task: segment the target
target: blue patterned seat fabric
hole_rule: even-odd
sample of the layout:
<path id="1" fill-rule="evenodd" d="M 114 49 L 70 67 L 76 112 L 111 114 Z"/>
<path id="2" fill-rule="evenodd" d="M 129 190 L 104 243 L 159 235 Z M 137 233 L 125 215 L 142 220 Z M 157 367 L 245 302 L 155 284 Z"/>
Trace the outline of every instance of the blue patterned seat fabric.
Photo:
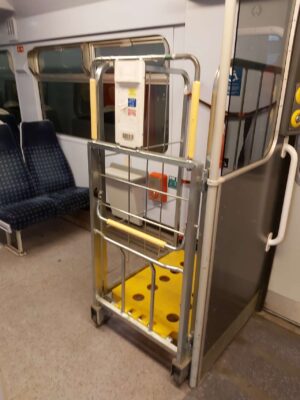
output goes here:
<path id="1" fill-rule="evenodd" d="M 0 208 L 0 214 L 6 216 L 2 219 L 9 224 L 13 230 L 21 230 L 36 223 L 41 222 L 57 215 L 57 208 L 55 203 L 52 199 L 47 196 L 39 196 L 18 202 L 10 204 Z"/>
<path id="2" fill-rule="evenodd" d="M 0 125 L 0 219 L 9 224 L 13 230 L 21 230 L 28 226 L 57 214 L 57 209 L 53 200 L 47 196 L 39 196 L 37 197 L 29 175 L 23 161 L 21 152 L 9 127 L 5 124 Z"/>
<path id="3" fill-rule="evenodd" d="M 53 124 L 49 121 L 45 121 L 27 122 L 22 122 L 22 146 L 25 160 L 33 180 L 36 192 L 41 195 L 46 194 L 55 201 L 58 211 L 60 215 L 73 212 L 82 208 L 87 208 L 89 205 L 89 192 L 87 188 L 76 187 L 72 172 L 58 141 Z"/>

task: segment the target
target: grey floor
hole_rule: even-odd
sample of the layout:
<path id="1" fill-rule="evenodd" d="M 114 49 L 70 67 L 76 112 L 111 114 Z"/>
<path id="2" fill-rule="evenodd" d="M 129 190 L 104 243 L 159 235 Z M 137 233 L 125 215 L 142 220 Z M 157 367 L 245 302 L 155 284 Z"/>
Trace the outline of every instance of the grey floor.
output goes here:
<path id="1" fill-rule="evenodd" d="M 92 288 L 90 261 L 90 233 L 63 220 L 56 220 L 28 229 L 24 234 L 24 242 L 29 252 L 26 257 L 19 258 L 0 247 L 0 399 L 11 400 L 62 400 L 166 399 L 245 400 L 300 399 L 300 351 L 299 336 L 261 317 L 254 317 L 247 325 L 217 363 L 211 372 L 207 374 L 199 389 L 191 391 L 185 383 L 180 389 L 173 385 L 168 369 L 156 359 L 148 356 L 141 346 L 136 346 L 135 340 L 130 338 L 127 329 L 113 321 L 97 330 L 89 319 Z"/>

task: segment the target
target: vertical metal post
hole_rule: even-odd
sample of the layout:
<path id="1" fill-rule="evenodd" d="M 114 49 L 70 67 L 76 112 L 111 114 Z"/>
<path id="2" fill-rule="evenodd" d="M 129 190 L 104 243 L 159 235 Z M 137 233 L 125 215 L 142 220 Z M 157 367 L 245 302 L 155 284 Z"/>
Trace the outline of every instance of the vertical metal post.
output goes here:
<path id="1" fill-rule="evenodd" d="M 155 297 L 155 293 L 156 287 L 155 289 L 156 281 L 156 273 L 155 266 L 151 263 L 150 262 L 151 272 L 151 286 L 150 305 L 150 309 L 149 326 L 148 326 L 150 331 L 154 330 L 153 329 L 154 319 L 154 307 Z"/>
<path id="2" fill-rule="evenodd" d="M 121 311 L 122 313 L 125 312 L 126 298 L 126 291 L 125 293 L 126 287 L 126 255 L 123 249 L 120 249 L 123 258 L 123 262 L 121 265 L 122 270 L 121 285 Z"/>
<path id="3" fill-rule="evenodd" d="M 16 231 L 16 236 L 17 244 L 18 252 L 20 255 L 24 253 L 22 239 L 21 231 Z"/>
<path id="4" fill-rule="evenodd" d="M 217 205 L 219 188 L 214 185 L 208 185 L 207 199 L 202 249 L 199 289 L 197 295 L 197 304 L 191 368 L 190 377 L 190 386 L 195 387 L 201 375 L 204 350 L 204 345 L 206 330 L 207 314 L 213 261 L 212 250 L 214 235 L 214 231 L 216 220 Z M 220 68 L 217 99 L 216 104 L 216 110 L 214 122 L 214 132 L 212 140 L 212 145 L 209 176 L 210 181 L 218 180 L 219 174 L 219 162 L 222 146 L 223 135 L 227 96 L 228 83 L 233 45 L 237 4 L 237 0 L 226 0 L 225 5 L 223 41 Z"/>
<path id="5" fill-rule="evenodd" d="M 199 165 L 193 170 L 191 180 L 191 186 L 188 207 L 189 210 L 187 220 L 186 237 L 190 239 L 185 244 L 184 261 L 183 278 L 181 294 L 179 328 L 176 360 L 173 361 L 173 366 L 183 374 L 174 378 L 179 379 L 178 383 L 181 383 L 186 377 L 188 373 L 188 368 L 191 358 L 191 344 L 189 340 L 190 313 L 191 305 L 191 299 L 195 261 L 196 247 L 197 239 L 198 221 L 200 201 L 201 187 L 203 166 Z"/>

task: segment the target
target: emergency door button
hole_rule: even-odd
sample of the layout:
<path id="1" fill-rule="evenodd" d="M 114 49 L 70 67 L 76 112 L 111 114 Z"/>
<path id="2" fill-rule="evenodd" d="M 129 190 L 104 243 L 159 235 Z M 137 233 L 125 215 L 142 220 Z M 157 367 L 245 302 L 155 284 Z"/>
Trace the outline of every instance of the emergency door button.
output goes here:
<path id="1" fill-rule="evenodd" d="M 290 122 L 292 127 L 296 129 L 300 127 L 300 109 L 299 109 L 295 111 L 294 112 L 292 115 L 291 120 Z"/>
<path id="2" fill-rule="evenodd" d="M 300 104 L 300 86 L 296 91 L 295 96 L 295 100 L 297 104 Z"/>

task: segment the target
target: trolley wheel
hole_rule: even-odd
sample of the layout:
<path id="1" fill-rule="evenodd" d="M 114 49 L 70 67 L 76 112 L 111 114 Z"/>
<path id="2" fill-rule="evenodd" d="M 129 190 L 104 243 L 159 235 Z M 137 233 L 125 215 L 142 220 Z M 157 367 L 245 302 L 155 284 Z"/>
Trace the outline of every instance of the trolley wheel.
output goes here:
<path id="1" fill-rule="evenodd" d="M 190 370 L 190 360 L 189 360 L 183 365 L 178 365 L 175 360 L 173 360 L 172 365 L 171 373 L 174 383 L 178 386 L 179 386 L 188 378 Z"/>
<path id="2" fill-rule="evenodd" d="M 91 318 L 97 328 L 102 326 L 109 318 L 109 316 L 101 306 L 96 305 L 92 305 L 91 308 Z"/>

